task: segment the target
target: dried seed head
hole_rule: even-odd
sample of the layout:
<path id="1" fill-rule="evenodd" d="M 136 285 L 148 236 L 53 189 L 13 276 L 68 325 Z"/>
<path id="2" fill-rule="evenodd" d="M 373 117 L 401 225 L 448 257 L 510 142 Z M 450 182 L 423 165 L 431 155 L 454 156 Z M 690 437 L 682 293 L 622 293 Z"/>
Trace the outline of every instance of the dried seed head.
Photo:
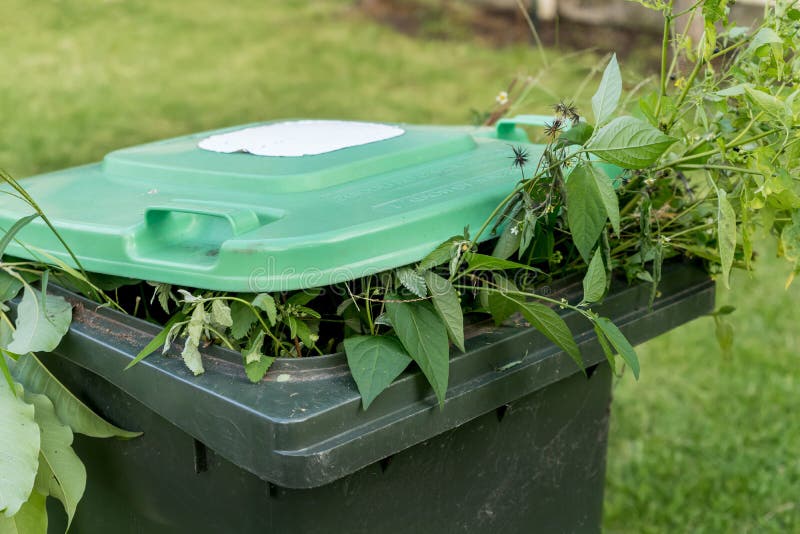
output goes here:
<path id="1" fill-rule="evenodd" d="M 564 124 L 563 119 L 556 118 L 550 123 L 546 123 L 544 133 L 549 137 L 554 138 L 562 131 Z"/>
<path id="2" fill-rule="evenodd" d="M 513 166 L 521 169 L 527 164 L 528 160 L 528 154 L 527 150 L 520 146 L 512 146 L 513 155 L 509 157 L 513 160 Z"/>

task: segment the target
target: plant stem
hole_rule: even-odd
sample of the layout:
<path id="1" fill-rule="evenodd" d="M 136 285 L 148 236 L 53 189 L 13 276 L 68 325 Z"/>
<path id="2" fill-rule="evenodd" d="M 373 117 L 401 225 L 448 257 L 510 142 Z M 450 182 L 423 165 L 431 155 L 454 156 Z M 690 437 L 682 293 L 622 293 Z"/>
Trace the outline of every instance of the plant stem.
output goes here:
<path id="1" fill-rule="evenodd" d="M 672 6 L 671 2 L 668 8 L 669 14 L 665 8 L 664 17 L 664 23 L 662 40 L 661 59 L 660 86 L 660 91 L 656 107 L 655 114 L 656 121 L 658 122 L 662 107 L 662 99 L 667 96 L 667 66 L 669 42 L 669 37 L 671 32 L 672 18 L 671 13 Z"/>

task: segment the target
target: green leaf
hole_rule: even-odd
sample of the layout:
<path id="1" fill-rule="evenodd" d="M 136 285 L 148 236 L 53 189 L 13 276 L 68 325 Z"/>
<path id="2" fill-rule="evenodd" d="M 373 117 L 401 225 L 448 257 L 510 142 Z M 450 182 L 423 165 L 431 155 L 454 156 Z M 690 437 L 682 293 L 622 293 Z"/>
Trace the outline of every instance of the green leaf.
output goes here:
<path id="1" fill-rule="evenodd" d="M 204 371 L 202 360 L 199 350 L 199 346 L 202 334 L 208 318 L 203 303 L 198 303 L 195 307 L 189 321 L 187 328 L 187 338 L 182 353 L 182 357 L 187 367 L 196 375 L 202 374 Z"/>
<path id="2" fill-rule="evenodd" d="M 514 313 L 518 310 L 518 302 L 507 297 L 507 292 L 517 292 L 518 289 L 513 282 L 495 272 L 494 277 L 494 281 L 497 287 L 497 291 L 489 291 L 487 298 L 488 308 L 492 316 L 494 323 L 499 326 Z"/>
<path id="3" fill-rule="evenodd" d="M 16 329 L 7 350 L 16 354 L 25 354 L 29 352 L 52 352 L 60 342 L 68 330 L 72 317 L 72 307 L 64 298 L 57 296 L 49 296 L 46 310 L 43 305 L 41 293 L 29 286 L 25 286 L 23 296 L 17 311 Z"/>
<path id="4" fill-rule="evenodd" d="M 270 325 L 275 326 L 277 318 L 277 311 L 275 302 L 272 296 L 266 293 L 263 293 L 256 296 L 252 303 L 253 306 L 266 312 Z"/>
<path id="5" fill-rule="evenodd" d="M 706 23 L 714 23 L 721 20 L 725 17 L 725 9 L 727 4 L 727 0 L 705 0 L 703 3 L 702 12 Z"/>
<path id="6" fill-rule="evenodd" d="M 256 383 L 260 382 L 264 377 L 268 370 L 274 362 L 275 358 L 262 354 L 263 344 L 265 336 L 264 332 L 260 331 L 256 337 L 252 339 L 246 348 L 242 352 L 245 368 L 245 372 L 251 382 Z"/>
<path id="7" fill-rule="evenodd" d="M 165 344 L 170 333 L 175 325 L 185 319 L 186 317 L 185 313 L 181 311 L 172 316 L 161 331 L 147 344 L 125 368 L 126 371 L 137 364 L 142 360 L 153 353 Z M 166 351 L 166 346 L 163 350 Z"/>
<path id="8" fill-rule="evenodd" d="M 756 34 L 753 38 L 748 48 L 748 54 L 756 51 L 761 47 L 768 44 L 782 46 L 783 40 L 777 32 L 768 26 L 763 26 Z"/>
<path id="9" fill-rule="evenodd" d="M 16 297 L 23 285 L 22 281 L 5 271 L 0 270 L 0 303 L 6 302 Z"/>
<path id="10" fill-rule="evenodd" d="M 514 217 L 509 219 L 503 231 L 498 239 L 492 252 L 492 257 L 503 259 L 509 258 L 519 249 L 521 241 L 522 233 L 520 229 L 522 225 L 520 219 L 520 213 Z"/>
<path id="11" fill-rule="evenodd" d="M 530 266 L 505 259 L 496 258 L 492 256 L 476 253 L 467 253 L 466 258 L 468 267 L 466 272 L 481 271 L 487 271 L 513 269 L 523 269 L 536 272 L 542 272 L 538 269 Z"/>
<path id="12" fill-rule="evenodd" d="M 262 355 L 261 358 L 254 362 L 245 365 L 245 371 L 248 378 L 251 382 L 256 383 L 260 382 L 264 377 L 276 358 L 270 356 Z"/>
<path id="13" fill-rule="evenodd" d="M 465 241 L 464 236 L 458 235 L 451 237 L 439 245 L 430 253 L 424 258 L 420 262 L 417 269 L 421 271 L 428 270 L 442 264 L 449 262 L 452 257 L 457 244 Z"/>
<path id="14" fill-rule="evenodd" d="M 423 276 L 411 268 L 403 267 L 396 270 L 397 277 L 401 284 L 413 294 L 421 298 L 425 298 L 427 295 L 427 288 Z"/>
<path id="15" fill-rule="evenodd" d="M 611 348 L 608 340 L 602 330 L 595 323 L 593 327 L 598 341 L 614 374 L 616 374 L 616 362 L 614 357 L 615 353 Z"/>
<path id="16" fill-rule="evenodd" d="M 295 319 L 295 326 L 296 334 L 300 339 L 306 347 L 313 347 L 315 343 L 311 336 L 312 336 L 312 332 L 308 324 L 304 321 L 299 319 Z"/>
<path id="17" fill-rule="evenodd" d="M 309 288 L 301 290 L 293 295 L 286 300 L 287 304 L 297 305 L 302 306 L 307 304 L 317 297 L 322 293 L 322 288 Z"/>
<path id="18" fill-rule="evenodd" d="M 46 396 L 26 392 L 25 396 L 26 400 L 35 406 L 35 419 L 39 426 L 41 438 L 41 445 L 39 457 L 39 476 L 51 495 L 61 501 L 68 516 L 68 525 L 70 524 L 78 504 L 84 493 L 86 482 L 86 472 L 85 467 L 72 448 L 73 436 L 72 430 L 58 419 L 52 403 Z"/>
<path id="19" fill-rule="evenodd" d="M 27 500 L 33 488 L 38 466 L 38 458 L 40 446 L 40 434 L 35 418 L 35 408 L 23 400 L 22 389 L 12 390 L 5 380 L 0 380 L 0 440 L 0 513 L 8 517 L 13 516 Z"/>
<path id="20" fill-rule="evenodd" d="M 395 380 L 406 368 L 408 364 L 412 361 L 399 341 L 395 338 L 383 336 L 356 336 L 344 340 L 344 346 L 349 367 L 362 397 L 363 408 L 366 410 L 375 398 Z"/>
<path id="21" fill-rule="evenodd" d="M 533 240 L 536 230 L 537 220 L 538 220 L 534 210 L 526 210 L 525 216 L 523 222 L 519 247 L 519 252 L 518 257 L 521 258 Z"/>
<path id="22" fill-rule="evenodd" d="M 583 363 L 581 353 L 572 333 L 567 325 L 561 317 L 552 309 L 544 305 L 534 302 L 525 302 L 519 299 L 515 299 L 521 313 L 530 324 L 568 354 L 576 363 L 583 370 Z"/>
<path id="23" fill-rule="evenodd" d="M 778 121 L 782 123 L 787 121 L 791 122 L 792 117 L 792 113 L 791 109 L 787 107 L 783 101 L 768 93 L 746 86 L 745 90 L 750 99 L 755 103 L 756 107 L 761 109 Z"/>
<path id="24" fill-rule="evenodd" d="M 622 80 L 620 71 L 615 54 L 613 54 L 605 70 L 599 87 L 592 99 L 592 108 L 596 124 L 599 126 L 606 122 L 612 116 L 618 105 L 622 90 Z"/>
<path id="25" fill-rule="evenodd" d="M 46 507 L 46 496 L 34 490 L 31 493 L 28 499 L 14 516 L 10 517 L 0 516 L 0 533 L 5 534 L 47 534 L 48 518 Z"/>
<path id="26" fill-rule="evenodd" d="M 445 325 L 429 304 L 424 302 L 398 302 L 396 296 L 386 303 L 386 311 L 397 335 L 406 351 L 419 366 L 430 383 L 438 399 L 440 406 L 443 406 L 447 388 L 449 373 L 449 354 L 448 335 Z"/>
<path id="27" fill-rule="evenodd" d="M 729 279 L 734 257 L 736 245 L 736 216 L 732 206 L 727 198 L 727 194 L 723 189 L 718 189 L 718 243 L 722 273 L 723 282 L 726 288 L 730 288 Z"/>
<path id="28" fill-rule="evenodd" d="M 607 210 L 601 189 L 602 178 L 598 179 L 592 165 L 580 164 L 572 172 L 566 181 L 567 203 L 567 216 L 572 238 L 582 257 L 588 262 L 591 252 L 598 240 L 607 220 Z"/>
<path id="29" fill-rule="evenodd" d="M 715 336 L 719 346 L 723 355 L 727 357 L 731 357 L 734 341 L 734 330 L 732 325 L 727 321 L 720 318 L 715 318 Z"/>
<path id="30" fill-rule="evenodd" d="M 636 379 L 638 379 L 640 368 L 637 355 L 633 347 L 624 335 L 612 321 L 604 317 L 598 317 L 595 323 L 599 328 L 617 352 L 631 369 Z"/>
<path id="31" fill-rule="evenodd" d="M 642 169 L 654 163 L 677 139 L 666 135 L 646 122 L 630 117 L 619 117 L 599 129 L 587 147 L 589 151 L 606 161 L 625 168 L 634 169 Z"/>
<path id="32" fill-rule="evenodd" d="M 600 248 L 596 249 L 588 268 L 587 272 L 583 280 L 584 302 L 591 303 L 598 302 L 604 295 L 606 288 L 606 272 L 601 253 Z"/>
<path id="33" fill-rule="evenodd" d="M 559 137 L 559 139 L 565 141 L 567 145 L 583 145 L 590 139 L 593 132 L 594 132 L 594 128 L 591 124 L 584 122 L 580 122 L 572 127 Z"/>
<path id="34" fill-rule="evenodd" d="M 221 300 L 213 300 L 211 303 L 211 320 L 216 324 L 226 327 L 230 327 L 233 323 L 231 315 L 231 309 L 226 303 Z"/>
<path id="35" fill-rule="evenodd" d="M 428 270 L 425 274 L 425 279 L 432 298 L 434 307 L 443 321 L 446 327 L 450 338 L 455 345 L 463 352 L 465 351 L 464 339 L 463 314 L 458 295 L 455 289 L 448 280 Z"/>
<path id="36" fill-rule="evenodd" d="M 102 438 L 114 437 L 127 439 L 139 436 L 140 432 L 130 432 L 117 427 L 109 423 L 95 413 L 76 397 L 54 376 L 50 372 L 35 355 L 29 353 L 20 357 L 13 367 L 13 376 L 24 385 L 25 390 L 31 393 L 45 395 L 52 401 L 58 418 L 75 432 L 91 437 Z"/>
<path id="37" fill-rule="evenodd" d="M 257 321 L 257 317 L 251 308 L 242 302 L 234 301 L 230 305 L 232 323 L 230 330 L 231 336 L 235 339 L 240 340 L 246 337 L 253 324 Z"/>
<path id="38" fill-rule="evenodd" d="M 172 285 L 170 284 L 148 281 L 147 284 L 153 287 L 153 296 L 150 301 L 151 303 L 157 299 L 163 311 L 168 314 L 169 312 L 169 305 L 170 299 L 175 297 L 172 294 Z"/>
<path id="39" fill-rule="evenodd" d="M 3 256 L 8 245 L 20 230 L 39 216 L 40 214 L 36 213 L 21 218 L 14 223 L 5 233 L 0 240 L 0 259 Z"/>

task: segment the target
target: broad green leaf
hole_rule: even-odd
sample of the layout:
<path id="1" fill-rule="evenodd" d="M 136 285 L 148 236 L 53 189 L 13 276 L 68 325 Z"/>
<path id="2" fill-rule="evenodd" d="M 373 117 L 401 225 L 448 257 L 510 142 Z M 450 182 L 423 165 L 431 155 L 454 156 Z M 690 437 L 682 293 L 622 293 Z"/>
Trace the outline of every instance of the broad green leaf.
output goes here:
<path id="1" fill-rule="evenodd" d="M 768 26 L 763 26 L 756 34 L 753 38 L 748 48 L 748 52 L 753 52 L 757 50 L 761 47 L 768 44 L 773 45 L 782 46 L 783 40 L 777 32 Z"/>
<path id="2" fill-rule="evenodd" d="M 141 433 L 123 430 L 109 423 L 95 413 L 76 397 L 62 384 L 50 372 L 35 355 L 29 353 L 21 356 L 14 365 L 13 374 L 16 379 L 23 384 L 25 390 L 31 393 L 45 395 L 52 401 L 58 418 L 65 424 L 71 427 L 72 431 L 91 437 L 102 438 L 114 437 L 127 439 L 139 436 Z"/>
<path id="3" fill-rule="evenodd" d="M 584 122 L 580 122 L 572 127 L 563 134 L 561 135 L 559 139 L 564 141 L 569 145 L 584 145 L 590 138 L 594 130 L 594 127 L 588 123 Z"/>
<path id="4" fill-rule="evenodd" d="M 450 338 L 457 347 L 463 352 L 465 351 L 464 340 L 463 313 L 456 290 L 448 280 L 428 270 L 425 274 L 425 279 L 433 301 L 434 307 L 444 322 Z"/>
<path id="5" fill-rule="evenodd" d="M 739 96 L 745 94 L 747 88 L 752 86 L 747 82 L 746 84 L 739 84 L 727 87 L 727 88 L 717 91 L 713 94 L 726 97 Z"/>
<path id="6" fill-rule="evenodd" d="M 34 406 L 24 401 L 21 387 L 15 391 L 11 389 L 5 380 L 0 380 L 0 443 L 0 513 L 8 517 L 13 516 L 27 500 L 33 488 L 38 466 L 38 458 L 40 446 L 40 434 L 35 418 Z"/>
<path id="7" fill-rule="evenodd" d="M 396 270 L 397 277 L 401 284 L 413 294 L 421 298 L 425 298 L 427 295 L 427 288 L 423 276 L 411 268 L 403 267 Z"/>
<path id="8" fill-rule="evenodd" d="M 730 288 L 729 281 L 730 272 L 733 262 L 736 245 L 736 216 L 732 206 L 727 198 L 727 193 L 723 190 L 719 188 L 718 192 L 718 243 L 722 273 L 723 282 L 726 288 Z"/>
<path id="9" fill-rule="evenodd" d="M 195 307 L 189 321 L 187 328 L 187 338 L 182 353 L 182 357 L 187 367 L 196 375 L 204 373 L 204 369 L 201 356 L 199 350 L 199 346 L 202 334 L 208 318 L 202 303 L 198 303 Z"/>
<path id="10" fill-rule="evenodd" d="M 394 381 L 410 363 L 411 359 L 399 341 L 395 338 L 383 336 L 356 336 L 344 340 L 344 346 L 349 367 L 362 397 L 363 408 L 366 410 L 375 398 Z"/>
<path id="11" fill-rule="evenodd" d="M 171 317 L 164 327 L 136 356 L 125 368 L 126 371 L 131 368 L 163 346 L 165 353 L 171 340 L 167 342 L 171 332 L 173 331 L 173 327 L 184 320 L 187 316 L 181 311 Z"/>
<path id="12" fill-rule="evenodd" d="M 489 291 L 487 298 L 488 309 L 492 316 L 495 325 L 500 325 L 514 313 L 518 310 L 518 302 L 506 296 L 508 292 L 518 292 L 518 289 L 514 283 L 501 275 L 495 273 L 494 277 L 494 281 L 497 287 L 497 291 Z"/>
<path id="13" fill-rule="evenodd" d="M 265 336 L 265 332 L 261 331 L 250 341 L 247 346 L 242 352 L 244 363 L 249 364 L 259 361 L 263 355 L 261 353 Z"/>
<path id="14" fill-rule="evenodd" d="M 252 303 L 253 306 L 266 312 L 270 325 L 275 326 L 277 318 L 277 311 L 275 302 L 272 296 L 266 293 L 263 293 L 256 296 Z"/>
<path id="15" fill-rule="evenodd" d="M 46 506 L 46 496 L 34 490 L 31 493 L 29 498 L 14 516 L 10 517 L 0 516 L 0 533 L 5 534 L 47 534 L 48 520 Z"/>
<path id="16" fill-rule="evenodd" d="M 8 301 L 16 297 L 23 285 L 22 281 L 3 270 L 0 270 L 0 303 Z"/>
<path id="17" fill-rule="evenodd" d="M 226 303 L 221 300 L 213 300 L 211 303 L 211 320 L 217 324 L 226 327 L 230 327 L 233 323 L 231 315 L 231 309 Z"/>
<path id="18" fill-rule="evenodd" d="M 8 348 L 10 352 L 17 354 L 25 354 L 29 352 L 52 352 L 60 342 L 68 330 L 72 317 L 72 309 L 70 304 L 62 297 L 50 295 L 45 309 L 42 302 L 42 295 L 38 290 L 26 285 L 17 313 L 16 328 Z"/>
<path id="19" fill-rule="evenodd" d="M 612 321 L 604 317 L 598 317 L 595 323 L 599 328 L 617 352 L 631 369 L 636 379 L 638 379 L 640 368 L 637 355 L 633 347 L 624 335 Z"/>
<path id="20" fill-rule="evenodd" d="M 295 330 L 296 334 L 306 347 L 314 347 L 315 342 L 312 338 L 312 332 L 308 324 L 304 321 L 300 319 L 295 319 Z"/>
<path id="21" fill-rule="evenodd" d="M 0 259 L 3 256 L 8 245 L 20 230 L 39 216 L 38 212 L 21 218 L 14 223 L 0 238 Z"/>
<path id="22" fill-rule="evenodd" d="M 258 320 L 251 308 L 241 302 L 235 301 L 231 303 L 231 312 L 232 324 L 230 328 L 230 333 L 233 338 L 239 340 L 247 336 L 248 333 L 253 324 Z"/>
<path id="23" fill-rule="evenodd" d="M 787 107 L 783 101 L 768 93 L 746 86 L 745 90 L 747 94 L 756 105 L 756 107 L 761 109 L 778 121 L 782 123 L 787 121 L 791 122 L 792 114 L 791 110 Z"/>
<path id="24" fill-rule="evenodd" d="M 496 258 L 492 256 L 476 253 L 468 253 L 466 256 L 467 266 L 468 264 L 467 272 L 478 271 L 487 271 L 513 269 L 523 269 L 536 272 L 542 272 L 538 269 L 530 266 L 505 259 Z"/>
<path id="25" fill-rule="evenodd" d="M 526 211 L 522 226 L 518 257 L 521 258 L 533 240 L 536 231 L 537 217 L 535 211 L 531 209 Z"/>
<path id="26" fill-rule="evenodd" d="M 86 482 L 86 472 L 85 467 L 72 448 L 73 436 L 72 430 L 58 419 L 52 403 L 46 396 L 25 392 L 25 399 L 35 406 L 35 419 L 39 426 L 41 438 L 41 446 L 39 456 L 39 474 L 46 483 L 50 495 L 61 501 L 68 516 L 68 526 L 74 516 L 77 505 L 84 493 Z"/>
<path id="27" fill-rule="evenodd" d="M 386 304 L 386 311 L 397 335 L 406 351 L 419 366 L 430 383 L 438 399 L 440 406 L 443 406 L 447 388 L 449 373 L 449 354 L 448 335 L 445 325 L 429 304 L 424 302 L 398 302 L 396 297 L 392 297 Z"/>
<path id="28" fill-rule="evenodd" d="M 252 339 L 246 348 L 242 352 L 246 374 L 251 382 L 256 383 L 260 382 L 264 377 L 268 370 L 274 362 L 275 358 L 262 354 L 265 333 L 261 330 L 256 337 Z"/>
<path id="29" fill-rule="evenodd" d="M 519 249 L 522 235 L 521 228 L 521 214 L 519 214 L 509 219 L 503 231 L 498 239 L 492 252 L 492 257 L 503 259 L 509 258 Z"/>
<path id="30" fill-rule="evenodd" d="M 607 220 L 607 210 L 598 180 L 592 166 L 585 164 L 581 164 L 574 169 L 566 181 L 567 202 L 567 216 L 572 238 L 582 257 L 588 262 L 591 252 L 598 240 Z"/>
<path id="31" fill-rule="evenodd" d="M 245 371 L 248 378 L 251 382 L 256 383 L 260 382 L 262 380 L 269 369 L 274 362 L 276 358 L 270 356 L 262 355 L 260 359 L 245 365 Z"/>
<path id="32" fill-rule="evenodd" d="M 600 84 L 596 93 L 592 98 L 592 108 L 596 124 L 599 126 L 606 122 L 612 116 L 618 105 L 622 90 L 622 79 L 615 53 L 611 58 L 605 70 Z"/>
<path id="33" fill-rule="evenodd" d="M 439 245 L 430 253 L 419 262 L 418 269 L 421 271 L 427 270 L 442 264 L 449 262 L 453 254 L 455 247 L 460 243 L 465 241 L 464 236 L 459 235 L 451 237 Z"/>
<path id="34" fill-rule="evenodd" d="M 289 297 L 286 304 L 290 304 L 302 306 L 307 304 L 317 297 L 322 293 L 322 288 L 310 288 L 306 289 L 303 289 Z"/>
<path id="35" fill-rule="evenodd" d="M 600 250 L 598 247 L 595 252 L 590 263 L 586 274 L 583 281 L 584 302 L 591 303 L 598 302 L 604 295 L 606 288 L 606 271 Z"/>
<path id="36" fill-rule="evenodd" d="M 606 161 L 625 168 L 634 169 L 642 169 L 654 163 L 677 139 L 666 135 L 646 122 L 630 117 L 619 117 L 599 129 L 587 147 L 589 151 Z"/>
<path id="37" fill-rule="evenodd" d="M 620 219 L 618 198 L 613 185 L 612 181 L 602 169 L 591 164 L 586 167 L 588 171 L 594 179 L 607 215 L 614 231 L 618 236 L 620 232 Z"/>
<path id="38" fill-rule="evenodd" d="M 583 364 L 581 353 L 572 333 L 567 325 L 561 317 L 552 309 L 544 305 L 534 302 L 527 302 L 517 299 L 516 300 L 520 311 L 527 321 L 534 327 L 570 356 L 582 370 Z"/>

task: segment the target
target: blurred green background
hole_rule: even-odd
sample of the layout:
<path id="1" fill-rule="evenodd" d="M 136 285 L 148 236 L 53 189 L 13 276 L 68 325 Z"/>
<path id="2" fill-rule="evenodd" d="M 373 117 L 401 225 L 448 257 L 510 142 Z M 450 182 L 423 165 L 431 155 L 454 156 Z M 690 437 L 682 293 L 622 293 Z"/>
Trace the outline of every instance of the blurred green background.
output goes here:
<path id="1" fill-rule="evenodd" d="M 337 118 L 426 123 L 469 123 L 471 110 L 491 108 L 495 95 L 516 75 L 534 76 L 539 82 L 523 112 L 544 112 L 562 96 L 587 103 L 596 82 L 577 94 L 581 81 L 602 63 L 601 55 L 548 49 L 549 67 L 544 67 L 538 53 L 526 43 L 498 48 L 466 35 L 441 41 L 403 35 L 364 16 L 351 1 L 240 1 L 225 4 L 209 0 L 166 2 L 72 0 L 40 2 L 3 0 L 0 21 L 0 113 L 0 165 L 18 177 L 97 160 L 110 150 L 147 141 L 241 123 L 285 117 Z M 797 369 L 800 334 L 797 306 L 800 282 L 785 292 L 782 285 L 790 269 L 773 259 L 775 250 L 764 244 L 757 274 L 738 273 L 733 279 L 734 295 L 720 290 L 719 304 L 735 304 L 736 347 L 732 358 L 722 358 L 715 343 L 712 319 L 701 319 L 641 347 L 642 377 L 637 383 L 628 374 L 616 383 L 610 438 L 604 530 L 608 532 L 799 532 L 800 526 L 800 374 Z M 623 73 L 632 88 L 642 67 L 623 63 Z"/>

